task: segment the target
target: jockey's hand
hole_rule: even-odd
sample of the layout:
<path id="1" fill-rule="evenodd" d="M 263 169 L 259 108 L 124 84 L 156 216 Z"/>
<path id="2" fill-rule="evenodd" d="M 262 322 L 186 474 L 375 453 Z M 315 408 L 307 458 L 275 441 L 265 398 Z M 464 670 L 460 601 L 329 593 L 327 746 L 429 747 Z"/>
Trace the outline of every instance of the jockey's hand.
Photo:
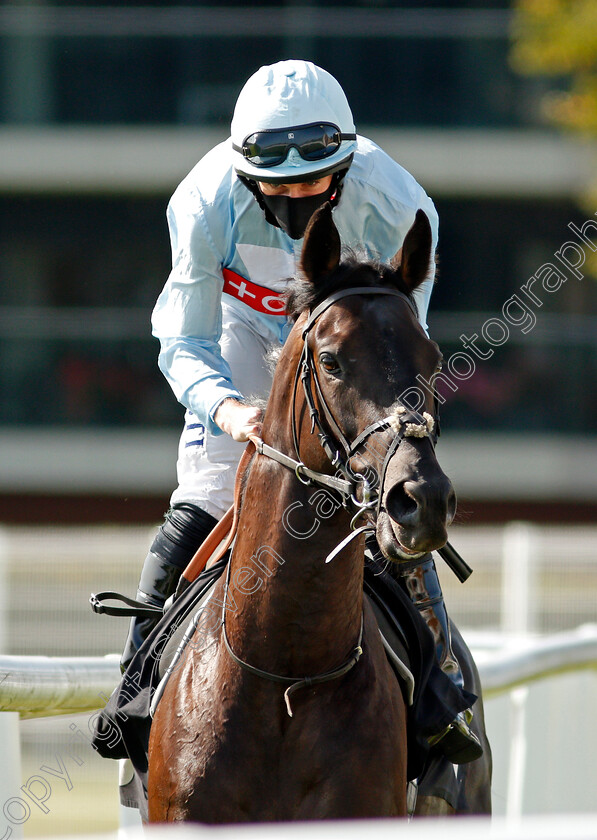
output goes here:
<path id="1" fill-rule="evenodd" d="M 215 423 L 226 433 L 230 435 L 235 441 L 242 442 L 249 441 L 249 435 L 261 436 L 263 410 L 258 407 L 245 404 L 233 398 L 226 398 L 218 407 L 214 416 Z"/>

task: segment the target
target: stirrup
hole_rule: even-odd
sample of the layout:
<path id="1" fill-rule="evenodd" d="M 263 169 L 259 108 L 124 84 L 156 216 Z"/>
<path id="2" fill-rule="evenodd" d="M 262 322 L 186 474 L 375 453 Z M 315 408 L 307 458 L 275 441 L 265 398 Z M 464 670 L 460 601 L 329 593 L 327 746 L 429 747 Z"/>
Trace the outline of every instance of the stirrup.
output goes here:
<path id="1" fill-rule="evenodd" d="M 464 764 L 479 759 L 483 754 L 483 748 L 478 738 L 470 728 L 469 724 L 472 719 L 472 713 L 469 709 L 458 714 L 454 721 L 449 724 L 442 732 L 427 739 L 430 746 L 437 748 L 452 764 Z"/>

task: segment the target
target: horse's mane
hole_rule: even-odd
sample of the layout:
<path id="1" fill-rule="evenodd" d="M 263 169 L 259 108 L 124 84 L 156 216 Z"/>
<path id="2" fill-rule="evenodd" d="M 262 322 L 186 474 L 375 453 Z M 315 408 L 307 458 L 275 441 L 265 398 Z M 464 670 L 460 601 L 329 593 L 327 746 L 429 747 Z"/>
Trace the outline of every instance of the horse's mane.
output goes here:
<path id="1" fill-rule="evenodd" d="M 390 266 L 379 261 L 371 260 L 364 262 L 360 260 L 355 252 L 349 252 L 342 261 L 336 270 L 316 284 L 297 278 L 293 279 L 289 285 L 286 297 L 288 315 L 295 321 L 304 310 L 311 310 L 331 294 L 342 289 L 360 286 L 386 286 L 396 288 L 408 296 L 416 310 L 414 299 L 403 281 L 400 273 Z"/>

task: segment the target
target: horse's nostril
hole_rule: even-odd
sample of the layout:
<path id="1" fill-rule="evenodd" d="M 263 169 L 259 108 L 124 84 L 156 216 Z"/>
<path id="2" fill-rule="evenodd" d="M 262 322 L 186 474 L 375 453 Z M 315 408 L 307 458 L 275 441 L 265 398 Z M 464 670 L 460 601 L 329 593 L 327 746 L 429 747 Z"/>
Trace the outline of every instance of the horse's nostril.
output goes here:
<path id="1" fill-rule="evenodd" d="M 416 500 L 410 495 L 406 491 L 404 483 L 398 483 L 391 488 L 387 493 L 385 503 L 386 509 L 390 517 L 395 521 L 399 523 L 417 512 L 418 505 Z"/>

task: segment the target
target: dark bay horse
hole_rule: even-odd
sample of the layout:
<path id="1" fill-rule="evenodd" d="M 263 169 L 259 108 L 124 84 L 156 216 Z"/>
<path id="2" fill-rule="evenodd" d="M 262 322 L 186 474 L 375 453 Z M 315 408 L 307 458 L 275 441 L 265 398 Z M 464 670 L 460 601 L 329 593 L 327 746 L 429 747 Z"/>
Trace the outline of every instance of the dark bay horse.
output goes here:
<path id="1" fill-rule="evenodd" d="M 410 294 L 428 274 L 431 256 L 431 234 L 427 218 L 420 211 L 392 267 L 378 267 L 356 261 L 340 262 L 340 241 L 328 204 L 314 215 L 304 238 L 302 276 L 288 302 L 296 324 L 280 354 L 256 452 L 245 473 L 238 532 L 232 556 L 180 664 L 168 682 L 152 723 L 149 751 L 149 821 L 246 822 L 406 815 L 406 709 L 402 691 L 387 661 L 375 618 L 363 594 L 364 531 L 375 529 L 383 554 L 391 561 L 411 559 L 444 545 L 455 510 L 454 490 L 436 460 L 433 444 L 433 398 L 419 414 L 406 409 L 400 399 L 419 373 L 431 381 L 442 357 L 418 323 Z"/>

